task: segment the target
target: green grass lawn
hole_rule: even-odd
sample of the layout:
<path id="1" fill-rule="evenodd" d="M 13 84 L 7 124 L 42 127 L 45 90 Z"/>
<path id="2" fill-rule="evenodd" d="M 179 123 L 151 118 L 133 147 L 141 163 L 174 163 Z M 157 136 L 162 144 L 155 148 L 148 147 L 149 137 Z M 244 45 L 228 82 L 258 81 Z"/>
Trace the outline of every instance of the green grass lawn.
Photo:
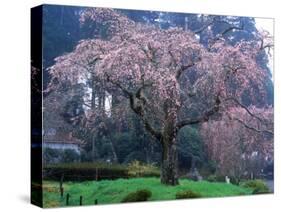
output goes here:
<path id="1" fill-rule="evenodd" d="M 43 203 L 44 207 L 58 207 L 65 206 L 66 201 L 65 197 L 68 192 L 70 195 L 69 205 L 79 205 L 79 198 L 81 194 L 83 197 L 83 205 L 93 205 L 96 199 L 98 200 L 98 204 L 119 203 L 129 193 L 141 189 L 147 189 L 151 191 L 152 195 L 149 200 L 151 201 L 160 200 L 174 200 L 177 192 L 189 190 L 200 193 L 204 197 L 219 197 L 251 194 L 253 190 L 229 184 L 223 183 L 211 183 L 206 181 L 196 182 L 185 179 L 180 180 L 180 185 L 176 186 L 167 186 L 161 184 L 159 178 L 135 178 L 131 179 L 106 180 L 100 181 L 68 182 L 64 182 L 64 188 L 65 194 L 63 198 L 60 197 L 59 188 L 59 182 L 49 181 L 43 181 Z"/>

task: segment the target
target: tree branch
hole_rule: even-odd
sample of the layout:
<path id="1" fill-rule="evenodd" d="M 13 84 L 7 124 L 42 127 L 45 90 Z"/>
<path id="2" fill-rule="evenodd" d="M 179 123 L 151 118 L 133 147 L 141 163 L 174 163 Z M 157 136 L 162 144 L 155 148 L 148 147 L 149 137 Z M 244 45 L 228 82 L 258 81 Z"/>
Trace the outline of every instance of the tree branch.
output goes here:
<path id="1" fill-rule="evenodd" d="M 91 108 L 92 106 L 84 102 L 83 101 L 83 105 L 87 107 Z"/>
<path id="2" fill-rule="evenodd" d="M 145 97 L 141 94 L 144 87 L 151 85 L 149 84 L 145 84 L 139 88 L 135 94 L 131 92 L 126 88 L 123 86 L 118 82 L 114 81 L 106 74 L 106 79 L 111 83 L 115 85 L 119 88 L 120 88 L 123 93 L 127 96 L 129 97 L 130 102 L 130 106 L 133 111 L 139 116 L 143 123 L 146 130 L 152 134 L 156 139 L 160 141 L 162 137 L 162 135 L 161 131 L 155 129 L 149 122 L 145 116 L 144 111 L 144 106 L 146 102 L 145 101 Z"/>
<path id="3" fill-rule="evenodd" d="M 122 90 L 122 92 L 126 95 L 130 97 L 134 94 L 131 92 L 126 88 L 119 83 L 119 82 L 112 80 L 108 74 L 105 74 L 106 78 L 106 80 L 115 85 Z"/>
<path id="4" fill-rule="evenodd" d="M 274 45 L 272 43 L 264 44 L 264 39 L 260 39 L 261 43 L 260 45 L 260 49 L 259 50 L 261 51 L 266 49 L 267 47 L 269 50 L 274 47 Z"/>
<path id="5" fill-rule="evenodd" d="M 179 79 L 183 72 L 189 68 L 193 67 L 194 65 L 195 67 L 195 62 L 193 62 L 187 65 L 183 65 L 179 67 L 176 71 L 176 79 Z"/>
<path id="6" fill-rule="evenodd" d="M 231 26 L 226 29 L 222 32 L 221 33 L 222 36 L 226 34 L 231 31 L 236 30 L 244 30 L 244 26 L 242 25 L 241 27 Z"/>
<path id="7" fill-rule="evenodd" d="M 215 101 L 215 105 L 209 110 L 205 112 L 204 112 L 202 116 L 192 119 L 187 119 L 180 121 L 176 124 L 177 130 L 178 130 L 185 126 L 190 125 L 198 124 L 200 123 L 207 122 L 211 116 L 215 115 L 219 110 L 221 102 L 219 98 L 219 93 L 216 97 Z"/>
<path id="8" fill-rule="evenodd" d="M 266 130 L 261 130 L 247 124 L 243 121 L 237 118 L 231 118 L 237 121 L 241 124 L 246 128 L 254 131 L 260 133 L 267 133 L 271 135 L 275 135 L 274 134 L 272 131 Z"/>
<path id="9" fill-rule="evenodd" d="M 229 100 L 233 101 L 238 105 L 244 109 L 248 114 L 257 119 L 261 122 L 264 122 L 264 120 L 263 120 L 259 117 L 251 112 L 247 107 L 248 106 L 246 106 L 237 100 L 236 98 L 231 97 L 224 100 L 225 101 L 229 101 Z"/>
<path id="10" fill-rule="evenodd" d="M 153 127 L 152 126 L 149 122 L 145 116 L 144 111 L 143 104 L 139 104 L 138 102 L 142 99 L 137 98 L 136 95 L 132 95 L 131 97 L 130 95 L 130 106 L 133 111 L 140 117 L 144 125 L 145 129 L 149 132 L 159 141 L 161 140 L 162 136 L 162 135 L 161 131 L 157 130 Z"/>
<path id="11" fill-rule="evenodd" d="M 208 50 L 210 50 L 213 45 L 222 38 L 229 32 L 235 30 L 244 30 L 244 26 L 243 22 L 241 26 L 234 26 L 229 23 L 225 21 L 217 21 L 220 22 L 224 23 L 230 26 L 224 30 L 220 33 L 218 34 L 213 38 L 209 40 L 209 45 Z"/>
<path id="12" fill-rule="evenodd" d="M 251 116 L 255 118 L 262 123 L 266 122 L 260 117 L 250 111 L 247 107 L 248 106 L 246 106 L 237 100 L 236 98 L 231 97 L 224 100 L 225 101 L 229 101 L 229 100 L 233 101 L 242 108 Z M 237 118 L 230 117 L 230 118 L 235 120 L 237 121 L 245 127 L 256 132 L 261 133 L 267 133 L 273 135 L 273 132 L 269 130 L 261 130 L 249 125 L 243 121 Z"/>

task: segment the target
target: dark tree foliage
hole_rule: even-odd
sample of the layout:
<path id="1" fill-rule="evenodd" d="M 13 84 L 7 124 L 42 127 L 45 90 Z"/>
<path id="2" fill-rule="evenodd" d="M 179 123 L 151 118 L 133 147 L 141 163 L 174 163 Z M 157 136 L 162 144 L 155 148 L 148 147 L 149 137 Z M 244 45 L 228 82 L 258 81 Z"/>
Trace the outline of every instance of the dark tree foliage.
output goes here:
<path id="1" fill-rule="evenodd" d="M 79 19 L 79 13 L 81 9 L 79 7 L 48 5 L 43 6 L 43 36 L 42 40 L 43 44 L 43 66 L 44 70 L 55 63 L 54 59 L 58 56 L 67 52 L 72 51 L 75 45 L 81 38 Z M 50 77 L 47 71 L 44 71 L 44 87 L 46 87 L 49 82 Z"/>
<path id="2" fill-rule="evenodd" d="M 179 148 L 179 167 L 185 169 L 183 168 L 188 169 L 197 167 L 201 167 L 204 163 L 205 156 L 204 153 L 204 149 L 201 136 L 200 135 L 197 129 L 198 128 L 190 127 L 185 127 L 180 133 L 178 139 L 179 139 L 178 144 Z"/>

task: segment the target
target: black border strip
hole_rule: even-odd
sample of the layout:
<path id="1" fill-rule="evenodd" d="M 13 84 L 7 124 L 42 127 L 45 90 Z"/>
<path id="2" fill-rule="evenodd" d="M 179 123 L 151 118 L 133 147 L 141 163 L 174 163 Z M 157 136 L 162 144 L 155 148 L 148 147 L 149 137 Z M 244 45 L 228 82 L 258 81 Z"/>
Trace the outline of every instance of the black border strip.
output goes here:
<path id="1" fill-rule="evenodd" d="M 40 207 L 43 207 L 42 177 L 42 27 L 43 5 L 31 8 L 31 203 Z"/>

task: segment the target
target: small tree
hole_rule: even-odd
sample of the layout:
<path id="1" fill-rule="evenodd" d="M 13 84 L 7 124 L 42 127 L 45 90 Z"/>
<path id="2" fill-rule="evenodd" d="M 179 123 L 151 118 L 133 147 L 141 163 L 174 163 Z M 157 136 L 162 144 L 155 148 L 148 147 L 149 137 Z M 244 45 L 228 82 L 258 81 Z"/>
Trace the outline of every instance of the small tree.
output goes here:
<path id="1" fill-rule="evenodd" d="M 250 96 L 255 92 L 263 94 L 264 86 L 264 79 L 268 77 L 256 61 L 256 57 L 265 46 L 259 39 L 250 42 L 242 41 L 232 46 L 226 43 L 222 36 L 210 37 L 208 48 L 201 45 L 193 32 L 177 28 L 172 28 L 165 30 L 153 26 L 136 23 L 112 9 L 92 8 L 85 10 L 81 16 L 81 23 L 86 24 L 98 30 L 96 39 L 81 40 L 72 52 L 56 58 L 56 63 L 48 70 L 53 78 L 52 82 L 57 82 L 57 86 L 67 82 L 73 85 L 83 82 L 83 80 L 91 78 L 100 83 L 106 91 L 120 97 L 139 118 L 143 123 L 145 129 L 162 145 L 162 159 L 161 182 L 165 184 L 174 185 L 178 184 L 177 163 L 177 137 L 179 130 L 188 125 L 199 124 L 205 122 L 222 111 L 229 109 L 230 105 L 237 104 L 241 99 L 241 95 L 247 90 Z M 255 91 L 251 88 L 254 84 Z"/>

